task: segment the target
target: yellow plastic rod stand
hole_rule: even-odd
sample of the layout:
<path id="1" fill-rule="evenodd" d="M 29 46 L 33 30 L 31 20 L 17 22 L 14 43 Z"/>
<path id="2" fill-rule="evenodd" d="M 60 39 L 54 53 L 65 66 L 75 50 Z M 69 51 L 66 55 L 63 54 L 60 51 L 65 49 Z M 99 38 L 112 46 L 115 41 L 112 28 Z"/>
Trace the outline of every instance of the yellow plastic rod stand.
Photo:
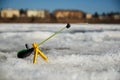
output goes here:
<path id="1" fill-rule="evenodd" d="M 38 46 L 40 46 L 36 43 L 33 43 L 32 45 L 34 49 L 34 53 L 33 62 L 35 65 L 38 53 L 45 61 L 48 61 L 48 59 L 41 50 L 39 50 Z"/>

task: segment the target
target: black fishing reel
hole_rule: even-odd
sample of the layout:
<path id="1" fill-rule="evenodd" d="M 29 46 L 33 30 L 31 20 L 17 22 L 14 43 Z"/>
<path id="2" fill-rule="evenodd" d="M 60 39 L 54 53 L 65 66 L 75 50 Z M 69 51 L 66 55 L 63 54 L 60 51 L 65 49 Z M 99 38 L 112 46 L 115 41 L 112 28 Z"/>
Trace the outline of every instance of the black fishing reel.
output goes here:
<path id="1" fill-rule="evenodd" d="M 34 50 L 33 48 L 29 48 L 28 44 L 25 44 L 26 49 L 24 49 L 18 52 L 17 55 L 18 58 L 24 58 L 30 56 Z"/>

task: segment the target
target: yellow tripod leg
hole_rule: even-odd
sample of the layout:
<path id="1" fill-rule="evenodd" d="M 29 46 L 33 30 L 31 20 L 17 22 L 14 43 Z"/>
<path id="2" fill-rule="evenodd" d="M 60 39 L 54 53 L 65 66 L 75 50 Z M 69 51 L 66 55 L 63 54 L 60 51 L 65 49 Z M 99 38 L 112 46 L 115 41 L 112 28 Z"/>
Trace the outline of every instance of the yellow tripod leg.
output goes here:
<path id="1" fill-rule="evenodd" d="M 48 61 L 48 59 L 41 50 L 38 50 L 39 55 L 46 61 Z"/>
<path id="2" fill-rule="evenodd" d="M 37 48 L 38 48 L 38 44 L 37 43 L 33 43 L 32 45 L 34 49 L 34 53 L 33 62 L 35 65 L 37 57 L 38 53 Z"/>
<path id="3" fill-rule="evenodd" d="M 33 62 L 35 65 L 37 57 L 38 53 L 36 49 L 34 52 Z"/>

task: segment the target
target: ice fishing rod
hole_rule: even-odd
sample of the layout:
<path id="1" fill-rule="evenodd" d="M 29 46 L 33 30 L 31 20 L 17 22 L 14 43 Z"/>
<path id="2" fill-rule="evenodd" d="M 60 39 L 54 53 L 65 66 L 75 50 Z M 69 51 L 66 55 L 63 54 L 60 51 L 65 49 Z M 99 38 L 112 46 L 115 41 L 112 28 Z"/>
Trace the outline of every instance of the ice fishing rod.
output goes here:
<path id="1" fill-rule="evenodd" d="M 17 57 L 20 58 L 24 58 L 30 56 L 34 50 L 33 46 L 32 48 L 29 48 L 27 44 L 25 44 L 26 49 L 21 50 L 17 53 Z M 44 43 L 50 39 L 64 30 L 64 29 L 69 28 L 70 28 L 70 24 L 69 23 L 65 26 L 67 27 L 64 27 L 50 36 L 44 40 L 40 43 L 37 45 L 39 46 Z"/>

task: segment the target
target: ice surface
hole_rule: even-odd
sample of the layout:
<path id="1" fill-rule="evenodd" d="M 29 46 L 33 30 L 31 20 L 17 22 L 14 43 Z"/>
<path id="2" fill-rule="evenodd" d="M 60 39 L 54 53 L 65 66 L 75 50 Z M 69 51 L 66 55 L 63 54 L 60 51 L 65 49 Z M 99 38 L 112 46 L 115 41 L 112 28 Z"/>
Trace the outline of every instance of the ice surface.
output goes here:
<path id="1" fill-rule="evenodd" d="M 42 45 L 41 46 L 41 50 L 48 56 L 49 60 L 47 63 L 38 56 L 36 65 L 32 63 L 33 54 L 25 59 L 21 59 L 17 58 L 17 52 L 20 50 L 24 49 L 24 43 L 28 43 L 30 47 L 33 42 L 37 42 L 40 43 L 40 42 L 48 37 L 56 31 L 65 26 L 67 24 L 0 24 L 0 80 L 120 80 L 120 29 L 120 25 L 115 24 L 117 25 L 110 24 L 112 25 L 100 24 L 71 24 L 72 27 L 69 29 L 64 30 L 64 31 L 48 41 Z"/>

